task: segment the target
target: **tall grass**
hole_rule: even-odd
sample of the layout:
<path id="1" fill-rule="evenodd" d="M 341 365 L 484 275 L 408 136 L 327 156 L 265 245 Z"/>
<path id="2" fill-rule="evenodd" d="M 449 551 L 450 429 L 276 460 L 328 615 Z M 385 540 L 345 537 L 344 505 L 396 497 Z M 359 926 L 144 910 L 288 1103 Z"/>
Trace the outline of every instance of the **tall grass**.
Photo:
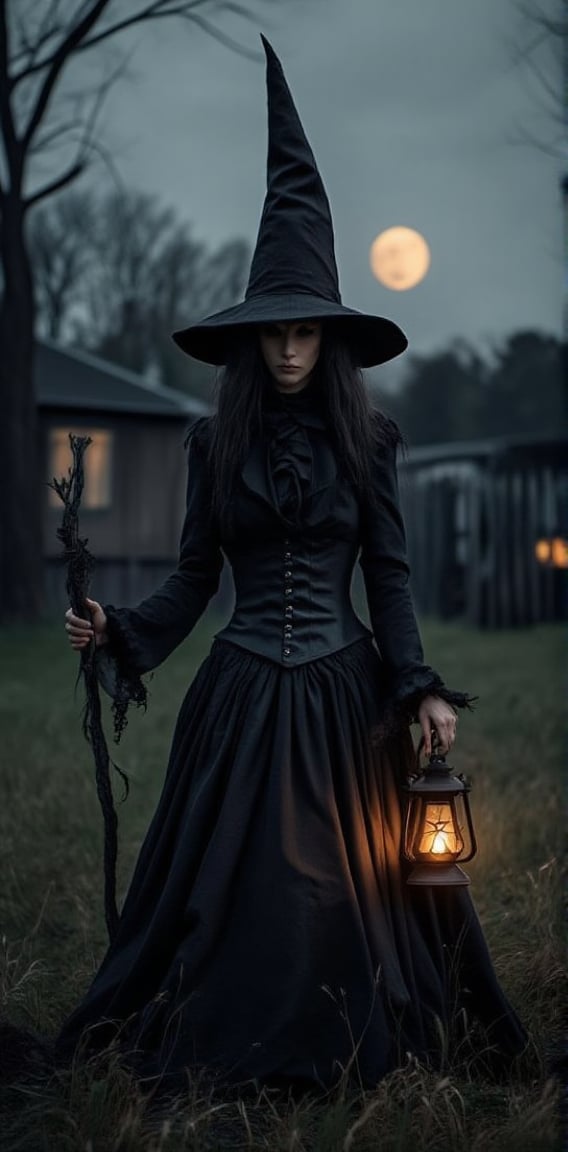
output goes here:
<path id="1" fill-rule="evenodd" d="M 173 1152 L 239 1148 L 297 1152 L 522 1152 L 553 1152 L 560 1147 L 558 1088 L 549 1068 L 561 1041 L 563 961 L 560 903 L 563 637 L 559 628 L 549 626 L 515 633 L 477 634 L 455 626 L 425 625 L 423 632 L 428 657 L 449 684 L 480 695 L 474 715 L 461 715 L 452 763 L 474 779 L 472 800 L 479 841 L 479 857 L 469 866 L 474 896 L 502 984 L 532 1035 L 536 1056 L 533 1068 L 500 1085 L 479 1077 L 464 1062 L 437 1074 L 410 1059 L 372 1092 L 349 1089 L 345 1078 L 326 1098 L 294 1098 L 266 1089 L 236 1098 L 223 1097 L 203 1081 L 191 1080 L 184 1103 L 159 1109 L 112 1056 L 96 1057 L 47 1079 L 36 1076 L 1 1088 L 0 1149 L 71 1152 Z M 0 632 L 0 711 L 2 726 L 2 768 L 0 780 L 0 1013 L 14 1024 L 50 1034 L 79 999 L 100 962 L 106 943 L 102 901 L 102 834 L 91 756 L 80 730 L 81 692 L 73 698 L 77 658 L 68 648 L 61 625 Z M 120 809 L 119 897 L 123 896 L 140 844 L 159 795 L 177 711 L 194 672 L 210 646 L 211 620 L 202 624 L 149 682 L 149 713 L 133 713 L 120 746 L 110 752 L 131 777 L 131 796 Z M 110 711 L 106 697 L 103 703 L 110 744 Z"/>

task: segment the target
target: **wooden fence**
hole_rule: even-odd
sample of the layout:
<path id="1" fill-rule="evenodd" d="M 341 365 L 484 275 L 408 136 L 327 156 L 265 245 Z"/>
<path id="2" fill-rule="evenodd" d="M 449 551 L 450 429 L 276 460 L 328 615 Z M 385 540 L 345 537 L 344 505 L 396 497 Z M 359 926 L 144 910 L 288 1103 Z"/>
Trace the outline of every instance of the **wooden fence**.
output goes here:
<path id="1" fill-rule="evenodd" d="M 525 440 L 510 438 L 414 448 L 400 464 L 401 497 L 405 514 L 414 599 L 420 612 L 442 618 L 461 616 L 474 626 L 497 628 L 521 626 L 568 618 L 568 437 Z"/>
<path id="2" fill-rule="evenodd" d="M 400 488 L 406 523 L 414 600 L 420 613 L 444 619 L 460 617 L 476 627 L 504 628 L 568 618 L 568 567 L 553 563 L 552 541 L 556 541 L 556 560 L 568 559 L 568 437 L 530 441 L 513 438 L 414 448 L 400 464 Z M 175 569 L 176 559 L 98 557 L 91 584 L 92 595 L 104 604 L 133 605 L 152 592 Z M 50 616 L 66 612 L 65 572 L 59 560 L 46 560 L 46 608 Z M 210 606 L 215 615 L 229 619 L 234 593 L 230 570 L 225 565 L 218 594 Z M 356 569 L 354 585 L 358 609 L 363 601 L 360 573 Z"/>

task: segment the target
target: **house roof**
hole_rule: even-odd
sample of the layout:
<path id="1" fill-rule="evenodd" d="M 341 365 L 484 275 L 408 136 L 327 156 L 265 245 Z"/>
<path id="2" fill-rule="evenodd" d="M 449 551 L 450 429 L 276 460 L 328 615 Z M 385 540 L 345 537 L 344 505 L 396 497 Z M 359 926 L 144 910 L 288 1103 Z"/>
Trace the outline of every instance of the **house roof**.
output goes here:
<path id="1" fill-rule="evenodd" d="M 407 457 L 402 458 L 400 462 L 402 467 L 408 469 L 417 469 L 426 466 L 444 463 L 481 460 L 497 465 L 519 461 L 528 461 L 564 464 L 567 458 L 568 437 L 564 432 L 556 436 L 538 433 L 534 437 L 518 434 L 468 441 L 461 441 L 415 446 L 409 448 Z"/>
<path id="2" fill-rule="evenodd" d="M 41 340 L 35 344 L 35 384 L 38 407 L 83 409 L 163 416 L 181 417 L 207 415 L 212 409 L 201 400 L 160 385 L 153 385 L 135 373 L 85 352 L 62 347 L 48 340 Z"/>

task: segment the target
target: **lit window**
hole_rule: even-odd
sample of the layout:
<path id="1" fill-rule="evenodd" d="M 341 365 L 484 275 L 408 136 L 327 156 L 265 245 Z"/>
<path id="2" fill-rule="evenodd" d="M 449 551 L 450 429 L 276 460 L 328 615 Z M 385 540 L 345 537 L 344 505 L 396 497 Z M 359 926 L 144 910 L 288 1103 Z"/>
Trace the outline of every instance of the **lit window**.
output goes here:
<path id="1" fill-rule="evenodd" d="M 82 436 L 89 436 L 92 442 L 88 445 L 83 456 L 84 484 L 81 506 L 86 509 L 102 509 L 109 508 L 111 504 L 111 468 L 112 432 L 106 429 L 56 427 L 49 430 L 49 453 L 48 478 L 51 482 L 54 477 L 58 480 L 68 476 L 73 460 L 69 439 L 69 432 Z M 58 495 L 52 488 L 48 488 L 48 506 L 62 508 L 62 503 Z"/>

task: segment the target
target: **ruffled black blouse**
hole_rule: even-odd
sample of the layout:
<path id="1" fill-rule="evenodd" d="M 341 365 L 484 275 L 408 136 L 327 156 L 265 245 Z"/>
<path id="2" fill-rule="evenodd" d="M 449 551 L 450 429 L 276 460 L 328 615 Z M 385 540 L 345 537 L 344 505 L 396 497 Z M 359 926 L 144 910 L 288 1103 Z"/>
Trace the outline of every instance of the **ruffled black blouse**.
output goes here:
<path id="1" fill-rule="evenodd" d="M 268 483 L 274 503 L 278 506 L 283 518 L 292 526 L 300 525 L 305 502 L 313 487 L 313 452 L 307 429 L 317 427 L 324 429 L 323 409 L 317 385 L 311 381 L 300 391 L 288 394 L 280 392 L 270 385 L 266 387 L 263 403 L 263 422 L 267 445 L 266 468 Z"/>

